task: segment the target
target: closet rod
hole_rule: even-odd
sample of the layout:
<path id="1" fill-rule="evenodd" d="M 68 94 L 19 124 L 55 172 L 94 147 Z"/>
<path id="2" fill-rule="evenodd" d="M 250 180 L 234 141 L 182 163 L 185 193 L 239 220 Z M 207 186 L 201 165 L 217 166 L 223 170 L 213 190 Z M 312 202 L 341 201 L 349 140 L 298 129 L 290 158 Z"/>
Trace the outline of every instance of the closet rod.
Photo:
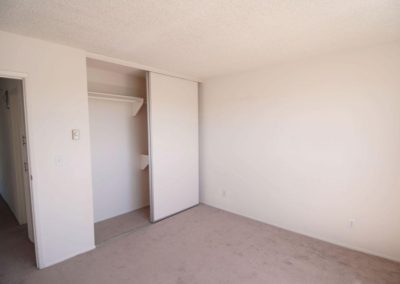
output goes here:
<path id="1" fill-rule="evenodd" d="M 108 93 L 94 92 L 88 92 L 89 98 L 94 99 L 109 100 L 127 102 L 139 102 L 143 101 L 143 98 L 120 95 Z"/>

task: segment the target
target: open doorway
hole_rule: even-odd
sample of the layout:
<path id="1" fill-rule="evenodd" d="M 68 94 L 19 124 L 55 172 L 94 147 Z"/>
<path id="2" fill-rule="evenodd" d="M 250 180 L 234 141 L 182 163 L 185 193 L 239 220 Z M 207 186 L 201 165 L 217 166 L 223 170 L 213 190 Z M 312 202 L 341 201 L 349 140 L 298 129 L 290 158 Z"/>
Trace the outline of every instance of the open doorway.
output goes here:
<path id="1" fill-rule="evenodd" d="M 92 167 L 95 232 L 95 241 L 97 245 L 117 236 L 127 233 L 150 224 L 149 207 L 149 184 L 148 151 L 147 113 L 146 104 L 146 72 L 142 70 L 107 62 L 87 58 L 88 95 Z"/>
<path id="2" fill-rule="evenodd" d="M 0 253 L 0 261 L 4 266 L 11 265 L 15 265 L 17 259 L 21 267 L 32 267 L 36 265 L 35 257 L 34 236 L 30 184 L 27 131 L 25 116 L 25 110 L 23 80 L 0 77 L 0 242 L 2 245 L 2 249 Z"/>

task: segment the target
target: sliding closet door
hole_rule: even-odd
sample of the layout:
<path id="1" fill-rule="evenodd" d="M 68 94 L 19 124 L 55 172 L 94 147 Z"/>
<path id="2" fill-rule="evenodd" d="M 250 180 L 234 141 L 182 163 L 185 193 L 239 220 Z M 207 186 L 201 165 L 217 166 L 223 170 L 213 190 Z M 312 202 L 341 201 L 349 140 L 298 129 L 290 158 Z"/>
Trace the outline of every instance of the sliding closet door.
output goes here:
<path id="1" fill-rule="evenodd" d="M 186 80 L 150 72 L 148 76 L 148 97 L 150 173 L 151 220 L 154 222 L 196 205 L 199 203 L 198 150 L 198 87 L 196 82 Z"/>

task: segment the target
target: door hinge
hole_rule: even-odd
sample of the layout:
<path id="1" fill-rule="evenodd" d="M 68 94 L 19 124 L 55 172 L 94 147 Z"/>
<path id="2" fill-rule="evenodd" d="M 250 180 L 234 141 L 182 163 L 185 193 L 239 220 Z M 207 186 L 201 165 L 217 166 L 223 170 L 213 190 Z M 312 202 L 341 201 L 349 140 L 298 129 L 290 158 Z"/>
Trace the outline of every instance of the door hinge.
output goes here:
<path id="1" fill-rule="evenodd" d="M 22 137 L 22 145 L 25 146 L 26 144 L 26 137 L 24 134 Z"/>
<path id="2" fill-rule="evenodd" d="M 28 163 L 26 162 L 24 162 L 24 168 L 25 172 L 28 172 L 29 168 L 28 170 Z"/>

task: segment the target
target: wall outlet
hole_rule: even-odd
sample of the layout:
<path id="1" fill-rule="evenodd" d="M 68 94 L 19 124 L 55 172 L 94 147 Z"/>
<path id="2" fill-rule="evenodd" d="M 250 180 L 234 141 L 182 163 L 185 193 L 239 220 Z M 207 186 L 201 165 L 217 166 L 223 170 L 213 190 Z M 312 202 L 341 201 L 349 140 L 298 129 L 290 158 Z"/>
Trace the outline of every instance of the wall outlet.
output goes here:
<path id="1" fill-rule="evenodd" d="M 354 219 L 349 219 L 348 224 L 349 228 L 352 229 L 356 226 L 355 225 L 356 220 Z"/>
<path id="2" fill-rule="evenodd" d="M 72 140 L 80 140 L 80 130 L 78 129 L 73 129 L 72 132 Z"/>

